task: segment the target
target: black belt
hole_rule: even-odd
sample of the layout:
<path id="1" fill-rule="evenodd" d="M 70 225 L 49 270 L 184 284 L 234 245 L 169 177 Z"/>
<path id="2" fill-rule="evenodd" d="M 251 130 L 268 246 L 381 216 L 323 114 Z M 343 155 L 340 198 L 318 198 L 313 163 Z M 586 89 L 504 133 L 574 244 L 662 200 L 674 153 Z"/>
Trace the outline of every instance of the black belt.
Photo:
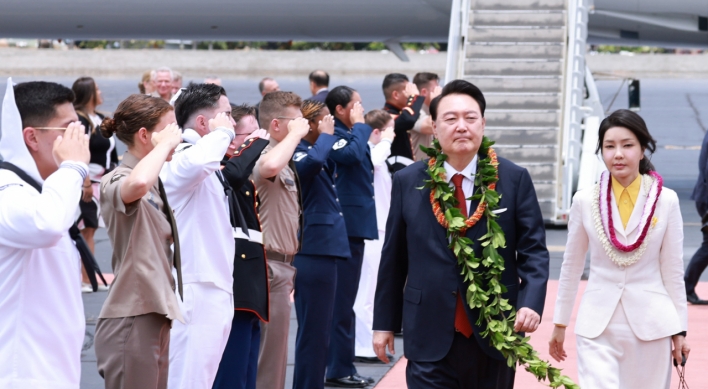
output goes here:
<path id="1" fill-rule="evenodd" d="M 266 257 L 268 260 L 272 260 L 286 263 L 290 264 L 293 262 L 294 256 L 295 255 L 288 255 L 284 254 L 274 251 L 270 250 L 266 250 Z"/>

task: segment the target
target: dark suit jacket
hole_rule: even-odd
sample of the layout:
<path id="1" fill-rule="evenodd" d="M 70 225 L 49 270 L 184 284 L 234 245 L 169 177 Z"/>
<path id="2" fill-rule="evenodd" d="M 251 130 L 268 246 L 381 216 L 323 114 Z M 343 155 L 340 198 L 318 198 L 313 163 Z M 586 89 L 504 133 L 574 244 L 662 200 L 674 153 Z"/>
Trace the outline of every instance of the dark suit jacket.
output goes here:
<path id="1" fill-rule="evenodd" d="M 346 223 L 348 237 L 368 239 L 378 239 L 378 231 L 375 206 L 373 179 L 374 169 L 371 158 L 368 140 L 372 130 L 371 126 L 361 123 L 354 124 L 353 129 L 348 129 L 340 119 L 335 119 L 335 136 L 337 140 L 332 147 L 329 157 L 336 162 L 337 173 L 336 178 L 336 188 Z"/>
<path id="2" fill-rule="evenodd" d="M 323 90 L 325 91 L 321 91 L 315 95 L 314 95 L 308 99 L 316 101 L 323 103 L 324 103 L 329 91 L 330 90 Z"/>
<path id="3" fill-rule="evenodd" d="M 455 309 L 458 290 L 466 290 L 456 258 L 448 247 L 446 231 L 435 219 L 429 199 L 430 189 L 418 190 L 428 178 L 425 161 L 419 161 L 397 172 L 393 177 L 392 200 L 386 228 L 386 236 L 381 258 L 375 300 L 373 329 L 380 331 L 404 331 L 404 346 L 406 357 L 414 361 L 435 362 L 445 357 L 453 343 Z M 498 209 L 506 209 L 497 220 L 506 235 L 506 247 L 499 250 L 506 262 L 501 281 L 508 290 L 504 295 L 515 308 L 527 307 L 542 315 L 548 276 L 549 255 L 546 248 L 544 224 L 531 179 L 528 171 L 500 157 L 498 191 L 502 195 Z M 480 347 L 490 356 L 502 360 L 501 354 L 490 346 L 490 342 L 479 335 L 484 330 L 475 324 L 479 316 L 479 310 L 470 310 L 465 303 L 468 316 Z M 482 251 L 478 239 L 487 232 L 485 217 L 465 234 L 475 242 L 474 252 L 479 257 Z M 472 213 L 479 202 L 473 201 L 470 208 Z"/>
<path id="4" fill-rule="evenodd" d="M 708 213 L 708 139 L 708 132 L 704 137 L 699 158 L 698 168 L 699 172 L 697 181 L 692 194 L 691 199 L 695 201 L 695 205 L 698 212 L 704 219 L 704 228 L 707 223 L 706 216 Z"/>
<path id="5" fill-rule="evenodd" d="M 300 181 L 302 197 L 304 220 L 304 224 L 301 249 L 298 254 L 345 258 L 350 257 L 350 253 L 345 222 L 341 206 L 337 194 L 335 185 L 336 165 L 329 157 L 332 147 L 338 139 L 332 135 L 321 133 L 314 145 L 303 139 L 297 147 L 293 157 Z"/>
<path id="6" fill-rule="evenodd" d="M 236 239 L 233 277 L 234 277 L 233 289 L 234 309 L 253 312 L 263 321 L 269 321 L 269 297 L 268 274 L 264 248 L 262 244 L 244 239 Z M 222 173 L 234 192 L 237 200 L 237 210 L 243 217 L 236 217 L 237 228 L 244 227 L 251 230 L 262 231 L 258 215 L 258 202 L 255 185 L 248 178 L 261 154 L 262 150 L 268 145 L 269 141 L 261 139 L 251 139 L 244 142 L 231 158 L 222 162 L 223 168 Z M 240 226 L 241 220 L 245 222 L 245 226 Z"/>

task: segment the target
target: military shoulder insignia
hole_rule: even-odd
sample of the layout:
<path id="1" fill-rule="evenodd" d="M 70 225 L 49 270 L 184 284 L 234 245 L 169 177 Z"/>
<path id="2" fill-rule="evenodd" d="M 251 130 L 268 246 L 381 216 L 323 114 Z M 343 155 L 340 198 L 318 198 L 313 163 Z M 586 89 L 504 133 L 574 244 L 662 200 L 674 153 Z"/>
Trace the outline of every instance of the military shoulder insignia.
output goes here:
<path id="1" fill-rule="evenodd" d="M 296 152 L 293 157 L 293 161 L 298 162 L 305 158 L 307 155 L 307 153 L 305 152 Z"/>
<path id="2" fill-rule="evenodd" d="M 121 174 L 117 174 L 112 177 L 111 178 L 110 182 L 111 184 L 119 180 L 126 175 Z"/>
<path id="3" fill-rule="evenodd" d="M 340 139 L 333 145 L 332 149 L 334 150 L 338 150 L 346 146 L 347 142 L 347 140 L 345 139 Z"/>

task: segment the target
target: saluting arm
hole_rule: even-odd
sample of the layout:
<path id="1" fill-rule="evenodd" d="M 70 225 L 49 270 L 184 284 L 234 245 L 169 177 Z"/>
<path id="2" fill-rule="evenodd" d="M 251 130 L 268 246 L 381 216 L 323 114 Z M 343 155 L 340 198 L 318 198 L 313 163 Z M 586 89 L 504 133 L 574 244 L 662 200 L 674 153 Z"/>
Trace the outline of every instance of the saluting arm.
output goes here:
<path id="1" fill-rule="evenodd" d="M 313 179 L 321 171 L 324 164 L 325 164 L 336 139 L 333 135 L 323 133 L 319 135 L 318 139 L 312 147 L 306 151 L 296 152 L 293 158 L 294 160 L 298 175 L 302 182 Z"/>
<path id="2" fill-rule="evenodd" d="M 226 163 L 222 171 L 224 177 L 229 183 L 234 190 L 239 190 L 248 180 L 248 178 L 261 155 L 261 153 L 268 144 L 268 140 L 258 138 L 256 139 L 248 139 L 234 154 Z"/>
<path id="3" fill-rule="evenodd" d="M 270 179 L 278 175 L 283 168 L 288 164 L 294 152 L 300 141 L 309 131 L 309 125 L 306 119 L 302 118 L 298 118 L 288 122 L 288 133 L 283 140 L 278 143 L 275 147 L 265 154 L 261 156 L 256 165 L 255 169 L 258 170 L 258 175 L 263 178 Z"/>

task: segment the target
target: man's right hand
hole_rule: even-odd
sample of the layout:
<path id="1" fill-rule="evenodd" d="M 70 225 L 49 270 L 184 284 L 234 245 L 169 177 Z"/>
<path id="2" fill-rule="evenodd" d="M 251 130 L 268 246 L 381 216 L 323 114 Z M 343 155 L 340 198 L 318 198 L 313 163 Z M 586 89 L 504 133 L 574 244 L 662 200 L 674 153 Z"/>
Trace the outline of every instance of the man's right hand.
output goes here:
<path id="1" fill-rule="evenodd" d="M 436 86 L 431 93 L 430 98 L 431 96 L 431 100 L 434 99 L 440 95 L 441 95 L 442 91 L 442 87 L 440 86 Z"/>
<path id="2" fill-rule="evenodd" d="M 176 123 L 171 123 L 166 126 L 163 130 L 159 131 L 153 131 L 151 139 L 153 146 L 163 145 L 171 150 L 176 148 L 182 140 L 182 133 L 179 127 Z"/>
<path id="3" fill-rule="evenodd" d="M 405 91 L 404 92 L 407 98 L 408 97 L 414 96 L 420 94 L 416 84 L 412 83 L 413 82 L 408 82 L 405 87 Z"/>
<path id="4" fill-rule="evenodd" d="M 364 109 L 360 102 L 356 102 L 350 112 L 350 119 L 352 123 L 365 123 L 364 116 Z"/>
<path id="5" fill-rule="evenodd" d="M 390 362 L 387 356 L 386 351 L 386 346 L 390 350 L 391 354 L 395 355 L 394 342 L 394 336 L 393 332 L 387 331 L 374 331 L 373 338 L 373 347 L 377 357 L 383 362 L 387 364 Z"/>
<path id="6" fill-rule="evenodd" d="M 304 137 L 309 133 L 310 129 L 309 122 L 304 118 L 300 117 L 292 120 L 288 124 L 288 132 L 298 137 L 298 139 L 302 139 Z"/>
<path id="7" fill-rule="evenodd" d="M 325 134 L 333 135 L 334 133 L 334 117 L 331 115 L 327 115 L 319 122 L 318 126 L 318 130 L 320 134 L 324 133 Z"/>
<path id="8" fill-rule="evenodd" d="M 53 156 L 58 166 L 65 161 L 72 161 L 81 162 L 88 164 L 90 160 L 89 141 L 89 137 L 85 132 L 85 127 L 78 121 L 70 123 L 64 133 L 55 139 L 53 146 Z"/>
<path id="9" fill-rule="evenodd" d="M 208 123 L 210 131 L 214 131 L 216 128 L 223 127 L 229 129 L 234 130 L 234 125 L 232 121 L 233 120 L 229 114 L 222 112 L 216 115 L 213 119 L 210 119 Z"/>

